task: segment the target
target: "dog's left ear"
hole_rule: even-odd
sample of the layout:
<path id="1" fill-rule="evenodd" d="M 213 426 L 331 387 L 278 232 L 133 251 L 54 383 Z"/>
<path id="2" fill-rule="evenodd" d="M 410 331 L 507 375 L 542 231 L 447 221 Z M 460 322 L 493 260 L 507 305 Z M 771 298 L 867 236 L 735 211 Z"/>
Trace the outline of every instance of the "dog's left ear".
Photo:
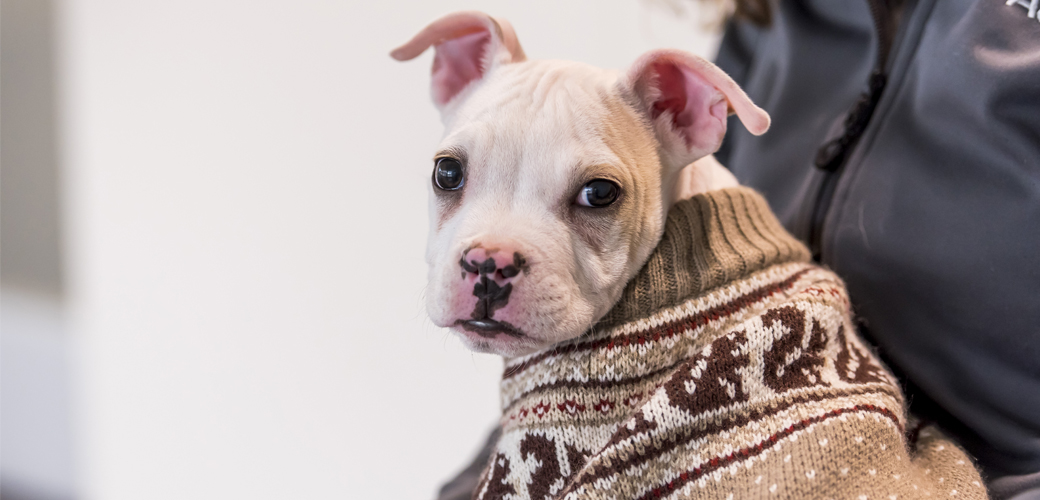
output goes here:
<path id="1" fill-rule="evenodd" d="M 449 14 L 433 22 L 405 44 L 390 52 L 393 58 L 400 61 L 406 61 L 417 57 L 431 45 L 435 46 L 435 56 L 432 71 L 432 93 L 435 104 L 442 110 L 449 104 L 470 84 L 481 79 L 496 65 L 524 61 L 526 57 L 510 24 L 503 19 L 497 19 L 481 12 L 466 11 Z"/>
<path id="2" fill-rule="evenodd" d="M 754 104 L 733 80 L 713 63 L 688 53 L 676 50 L 655 50 L 644 55 L 634 63 L 627 75 L 627 81 L 651 121 L 669 167 L 681 168 L 696 160 L 716 151 L 720 146 L 727 127 L 727 116 L 734 111 L 751 134 L 760 135 L 770 127 L 769 114 Z"/>

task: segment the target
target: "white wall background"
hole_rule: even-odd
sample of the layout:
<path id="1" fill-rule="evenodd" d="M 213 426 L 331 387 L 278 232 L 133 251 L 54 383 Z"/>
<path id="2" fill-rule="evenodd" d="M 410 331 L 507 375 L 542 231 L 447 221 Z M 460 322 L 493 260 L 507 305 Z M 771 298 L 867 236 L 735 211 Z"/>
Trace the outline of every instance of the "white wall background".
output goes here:
<path id="1" fill-rule="evenodd" d="M 430 55 L 403 65 L 386 55 L 431 20 L 453 10 L 478 8 L 512 20 L 529 57 L 579 60 L 606 67 L 624 67 L 647 49 L 674 46 L 708 55 L 715 44 L 696 21 L 633 0 L 425 1 L 66 0 L 59 10 L 59 77 L 69 317 L 75 346 L 75 426 L 80 497 L 90 499 L 427 498 L 472 455 L 497 416 L 498 358 L 472 354 L 426 320 L 422 305 L 427 183 L 441 127 L 428 95 Z"/>

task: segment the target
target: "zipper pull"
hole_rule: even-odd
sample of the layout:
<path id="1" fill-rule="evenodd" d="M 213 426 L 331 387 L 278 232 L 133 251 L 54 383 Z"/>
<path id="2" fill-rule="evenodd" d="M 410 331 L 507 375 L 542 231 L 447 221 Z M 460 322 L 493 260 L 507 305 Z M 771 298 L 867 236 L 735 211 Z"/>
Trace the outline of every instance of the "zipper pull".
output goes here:
<path id="1" fill-rule="evenodd" d="M 865 129 L 874 111 L 886 84 L 887 78 L 885 74 L 876 70 L 871 73 L 868 85 L 868 91 L 863 93 L 848 114 L 844 124 L 844 130 L 841 136 L 824 144 L 817 152 L 814 163 L 816 167 L 827 172 L 834 172 L 843 165 L 848 153 Z"/>

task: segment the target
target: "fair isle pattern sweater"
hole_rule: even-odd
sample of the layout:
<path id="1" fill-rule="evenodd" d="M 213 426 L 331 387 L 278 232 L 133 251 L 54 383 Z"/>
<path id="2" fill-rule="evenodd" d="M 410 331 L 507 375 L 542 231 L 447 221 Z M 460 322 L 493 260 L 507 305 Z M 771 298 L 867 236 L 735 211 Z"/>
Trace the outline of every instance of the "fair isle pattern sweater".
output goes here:
<path id="1" fill-rule="evenodd" d="M 903 398 L 895 380 L 856 336 L 844 285 L 836 275 L 810 263 L 807 250 L 781 227 L 760 195 L 744 187 L 706 193 L 679 203 L 670 211 L 661 243 L 610 313 L 588 334 L 545 351 L 507 361 L 502 383 L 501 433 L 473 496 L 480 500 L 505 499 L 812 498 L 837 499 L 987 498 L 985 488 L 967 455 L 933 428 L 917 429 L 907 422 Z"/>

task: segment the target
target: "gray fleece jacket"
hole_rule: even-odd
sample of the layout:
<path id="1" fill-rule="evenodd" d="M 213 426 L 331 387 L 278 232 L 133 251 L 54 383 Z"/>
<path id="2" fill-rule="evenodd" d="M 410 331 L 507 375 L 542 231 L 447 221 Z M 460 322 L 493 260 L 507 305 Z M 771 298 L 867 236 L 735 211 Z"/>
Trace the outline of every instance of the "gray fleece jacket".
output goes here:
<path id="1" fill-rule="evenodd" d="M 844 119 L 866 87 L 877 59 L 878 36 L 866 1 L 786 0 L 776 5 L 772 24 L 765 29 L 737 21 L 728 27 L 717 61 L 774 120 L 769 133 L 755 138 L 734 119 L 719 158 L 741 181 L 763 193 L 784 225 L 797 237 L 810 244 L 816 258 L 846 280 L 861 332 L 905 383 L 913 413 L 939 423 L 976 457 L 995 498 L 1040 498 L 1040 19 L 1036 12 L 1040 1 L 970 0 L 909 0 L 902 3 L 885 68 L 887 82 L 866 125 L 840 165 L 816 166 L 820 148 L 845 133 Z"/>

